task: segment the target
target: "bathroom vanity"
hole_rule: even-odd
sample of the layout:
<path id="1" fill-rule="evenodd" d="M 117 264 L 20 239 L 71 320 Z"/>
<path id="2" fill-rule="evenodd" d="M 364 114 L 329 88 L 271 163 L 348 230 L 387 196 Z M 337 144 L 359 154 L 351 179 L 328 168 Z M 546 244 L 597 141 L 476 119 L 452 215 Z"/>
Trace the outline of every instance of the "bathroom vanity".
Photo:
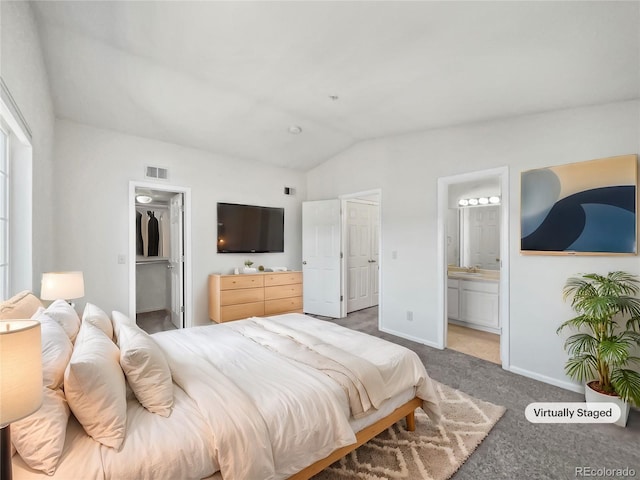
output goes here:
<path id="1" fill-rule="evenodd" d="M 494 333 L 500 334 L 499 301 L 499 272 L 495 271 L 480 270 L 471 272 L 464 269 L 450 269 L 448 275 L 447 307 L 448 317 L 451 322 L 464 326 Z"/>

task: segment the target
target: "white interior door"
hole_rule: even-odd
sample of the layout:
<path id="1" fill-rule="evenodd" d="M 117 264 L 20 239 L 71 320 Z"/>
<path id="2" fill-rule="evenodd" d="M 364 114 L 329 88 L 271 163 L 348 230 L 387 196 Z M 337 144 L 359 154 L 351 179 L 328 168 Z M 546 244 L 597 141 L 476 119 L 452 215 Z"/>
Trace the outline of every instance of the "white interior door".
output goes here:
<path id="1" fill-rule="evenodd" d="M 183 328 L 184 324 L 184 248 L 183 225 L 184 220 L 183 215 L 183 196 L 181 192 L 171 197 L 169 214 L 170 216 L 170 247 L 169 268 L 171 272 L 171 321 L 176 328 Z"/>
<path id="2" fill-rule="evenodd" d="M 483 206 L 465 209 L 466 219 L 466 224 L 468 228 L 468 259 L 464 266 L 475 266 L 479 268 L 486 269 L 498 270 L 500 265 L 500 206 Z"/>
<path id="3" fill-rule="evenodd" d="M 379 231 L 377 210 L 378 206 L 373 204 L 355 200 L 347 200 L 346 205 L 347 229 L 346 250 L 347 274 L 347 313 L 377 305 L 378 285 L 378 238 Z"/>
<path id="4" fill-rule="evenodd" d="M 370 306 L 378 305 L 379 301 L 379 284 L 380 270 L 379 263 L 380 241 L 380 204 L 376 204 L 371 206 L 371 229 L 372 233 L 371 238 L 371 250 L 370 254 L 372 259 L 370 268 L 371 272 L 370 288 L 371 292 L 371 301 Z"/>
<path id="5" fill-rule="evenodd" d="M 307 313 L 337 318 L 341 318 L 341 223 L 340 200 L 336 199 L 327 200 L 303 202 L 302 215 L 302 247 L 303 269 L 303 310 Z"/>

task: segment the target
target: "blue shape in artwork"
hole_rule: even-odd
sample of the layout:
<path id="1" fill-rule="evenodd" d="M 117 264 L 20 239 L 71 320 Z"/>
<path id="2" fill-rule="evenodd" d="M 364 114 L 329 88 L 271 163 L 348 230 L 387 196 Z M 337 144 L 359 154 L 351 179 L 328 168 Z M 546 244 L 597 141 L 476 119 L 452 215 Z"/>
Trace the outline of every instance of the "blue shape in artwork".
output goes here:
<path id="1" fill-rule="evenodd" d="M 571 251 L 592 252 L 635 252 L 635 215 L 627 210 L 608 205 L 596 204 L 582 204 L 586 217 L 586 222 L 581 234 L 575 242 L 567 248 Z"/>
<path id="2" fill-rule="evenodd" d="M 542 223 L 558 199 L 561 191 L 561 182 L 557 175 L 550 169 L 540 169 L 521 173 L 521 235 L 525 237 L 535 231 Z"/>
<path id="3" fill-rule="evenodd" d="M 605 242 L 610 245 L 624 244 L 633 246 L 622 250 L 605 250 L 605 251 L 631 253 L 635 251 L 635 213 L 636 189 L 634 185 L 603 187 L 580 192 L 556 202 L 538 228 L 528 235 L 521 237 L 521 250 L 542 251 L 564 251 L 568 250 L 583 251 L 604 251 L 589 249 L 573 248 L 577 245 L 585 245 L 585 238 L 578 242 L 586 227 L 587 221 L 587 214 L 584 205 L 600 205 L 614 207 L 629 212 L 628 216 L 618 216 L 618 222 L 627 222 L 626 227 L 619 227 L 616 231 L 604 230 L 596 232 L 598 237 L 611 239 Z M 625 240 L 612 239 L 623 232 L 632 232 Z M 588 219 L 592 221 L 603 223 L 600 219 Z M 590 233 L 594 231 L 589 227 Z"/>

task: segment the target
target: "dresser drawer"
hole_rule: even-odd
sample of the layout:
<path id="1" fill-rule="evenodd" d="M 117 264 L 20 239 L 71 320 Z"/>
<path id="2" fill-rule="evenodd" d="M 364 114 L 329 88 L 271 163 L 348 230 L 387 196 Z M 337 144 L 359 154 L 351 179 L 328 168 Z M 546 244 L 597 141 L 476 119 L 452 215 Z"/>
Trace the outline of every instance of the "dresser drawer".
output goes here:
<path id="1" fill-rule="evenodd" d="M 265 309 L 264 310 L 265 302 L 257 302 L 255 303 L 249 303 L 234 305 L 222 306 L 220 309 L 220 321 L 223 322 L 234 320 L 242 319 L 254 316 L 263 316 Z"/>
<path id="2" fill-rule="evenodd" d="M 218 323 L 241 319 L 268 314 L 273 315 L 281 313 L 298 312 L 302 313 L 303 308 L 302 292 L 302 272 L 289 271 L 285 272 L 268 272 L 264 273 L 228 275 L 212 274 L 208 276 L 208 290 L 209 296 L 208 309 L 210 319 Z"/>
<path id="3" fill-rule="evenodd" d="M 263 279 L 263 275 L 231 275 L 229 276 L 224 276 L 220 277 L 220 290 L 240 289 L 249 288 L 259 287 L 263 287 L 264 283 Z"/>
<path id="4" fill-rule="evenodd" d="M 302 272 L 283 272 L 281 273 L 274 273 L 270 274 L 268 273 L 264 275 L 264 286 L 271 286 L 293 284 L 302 283 Z"/>
<path id="5" fill-rule="evenodd" d="M 293 298 L 288 298 L 272 300 L 266 300 L 264 303 L 264 315 L 270 315 L 287 312 L 294 311 L 302 309 L 302 297 L 291 297 Z"/>
<path id="6" fill-rule="evenodd" d="M 264 288 L 264 299 L 266 300 L 279 299 L 291 297 L 302 296 L 302 284 L 292 284 L 290 285 L 269 286 Z"/>
<path id="7" fill-rule="evenodd" d="M 222 290 L 220 293 L 220 305 L 222 306 L 258 302 L 265 300 L 265 292 L 264 288 L 240 288 L 235 290 Z"/>

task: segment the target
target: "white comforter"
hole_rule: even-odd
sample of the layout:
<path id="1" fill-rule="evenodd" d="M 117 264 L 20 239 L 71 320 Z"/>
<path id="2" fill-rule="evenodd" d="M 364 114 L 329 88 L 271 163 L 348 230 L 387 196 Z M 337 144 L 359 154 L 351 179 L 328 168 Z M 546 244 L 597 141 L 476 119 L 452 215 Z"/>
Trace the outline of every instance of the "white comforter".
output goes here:
<path id="1" fill-rule="evenodd" d="M 350 403 L 344 388 L 322 372 L 276 353 L 252 338 L 250 331 L 265 321 L 248 320 L 161 333 L 153 335 L 169 361 L 175 385 L 175 406 L 171 417 L 165 418 L 149 413 L 134 398 L 128 403 L 127 435 L 122 449 L 118 451 L 102 446 L 86 435 L 74 419 L 70 419 L 63 457 L 54 478 L 139 479 L 197 479 L 211 476 L 219 469 L 224 479 L 241 480 L 285 479 L 339 447 L 355 442 L 355 436 L 350 424 Z M 375 403 L 412 387 L 423 401 L 423 408 L 436 420 L 439 412 L 433 387 L 421 361 L 414 352 L 392 343 L 300 314 L 290 314 L 269 318 L 268 329 L 296 338 L 296 330 L 317 349 L 340 350 L 359 357 L 377 371 L 375 385 L 365 379 L 364 386 L 373 392 Z M 16 456 L 14 462 L 14 478 L 18 480 L 47 477 L 28 470 Z"/>
<path id="2" fill-rule="evenodd" d="M 310 368 L 292 363 L 235 331 L 233 323 L 212 327 L 199 327 L 183 331 L 180 335 L 170 332 L 159 334 L 154 337 L 165 352 L 171 368 L 174 381 L 195 401 L 211 428 L 212 446 L 223 477 L 233 479 L 282 479 L 292 475 L 314 461 L 323 458 L 335 449 L 355 442 L 355 436 L 349 425 L 346 395 L 330 378 Z"/>

